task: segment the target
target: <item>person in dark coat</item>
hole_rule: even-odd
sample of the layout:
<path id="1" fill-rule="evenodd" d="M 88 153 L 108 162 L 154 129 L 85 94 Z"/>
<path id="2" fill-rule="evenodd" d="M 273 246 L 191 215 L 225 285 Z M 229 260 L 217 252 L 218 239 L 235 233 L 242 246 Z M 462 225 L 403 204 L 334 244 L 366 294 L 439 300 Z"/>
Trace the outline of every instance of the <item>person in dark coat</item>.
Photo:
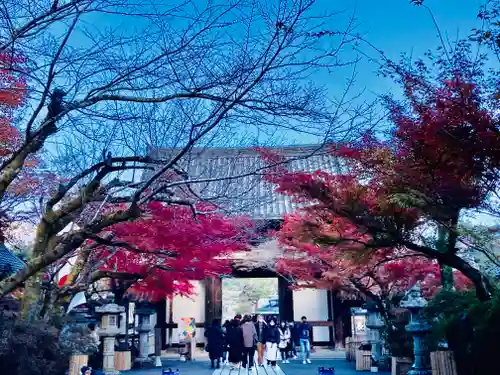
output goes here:
<path id="1" fill-rule="evenodd" d="M 270 364 L 273 367 L 275 367 L 277 362 L 278 349 L 278 345 L 280 341 L 280 333 L 275 321 L 272 318 L 269 322 L 269 326 L 266 330 L 264 335 L 264 339 L 266 351 L 266 357 L 268 365 Z"/>
<path id="2" fill-rule="evenodd" d="M 216 369 L 220 368 L 220 361 L 224 351 L 225 341 L 224 333 L 220 324 L 220 320 L 214 319 L 212 324 L 205 333 L 207 340 L 207 349 L 211 363 L 211 368 L 214 369 L 216 363 Z"/>
<path id="3" fill-rule="evenodd" d="M 297 349 L 300 345 L 300 331 L 298 325 L 294 322 L 290 322 L 289 325 L 290 330 L 291 334 L 291 351 L 292 357 L 293 359 L 297 359 Z"/>
<path id="4" fill-rule="evenodd" d="M 226 364 L 228 363 L 228 350 L 227 335 L 227 331 L 231 324 L 232 323 L 228 320 L 225 320 L 225 321 L 222 327 L 222 332 L 223 330 L 225 342 L 224 343 L 223 354 L 222 359 L 223 357 L 223 363 Z"/>
<path id="5" fill-rule="evenodd" d="M 237 319 L 233 319 L 228 327 L 227 332 L 227 341 L 229 348 L 229 361 L 233 366 L 235 368 L 239 368 L 242 360 L 242 356 L 244 348 L 243 337 L 243 332 L 240 325 L 240 321 Z"/>

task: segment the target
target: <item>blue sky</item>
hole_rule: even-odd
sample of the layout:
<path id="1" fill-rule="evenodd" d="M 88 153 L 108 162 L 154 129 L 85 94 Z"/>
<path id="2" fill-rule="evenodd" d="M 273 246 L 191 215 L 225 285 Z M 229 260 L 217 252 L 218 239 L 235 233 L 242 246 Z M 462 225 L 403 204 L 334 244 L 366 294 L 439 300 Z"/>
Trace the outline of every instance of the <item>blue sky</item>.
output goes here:
<path id="1" fill-rule="evenodd" d="M 402 52 L 412 55 L 414 58 L 422 57 L 426 51 L 440 45 L 437 29 L 427 8 L 414 6 L 409 0 L 341 0 L 334 3 L 335 7 L 348 9 L 354 12 L 359 25 L 358 32 L 364 36 L 367 40 L 385 53 L 389 58 L 397 60 Z M 425 4 L 429 7 L 446 41 L 453 42 L 468 36 L 472 28 L 480 26 L 476 16 L 480 7 L 486 0 L 426 0 Z M 376 77 L 373 66 L 362 64 L 358 70 L 358 83 L 373 92 L 380 93 L 397 89 L 391 81 Z M 331 0 L 319 0 L 317 6 L 331 6 Z"/>

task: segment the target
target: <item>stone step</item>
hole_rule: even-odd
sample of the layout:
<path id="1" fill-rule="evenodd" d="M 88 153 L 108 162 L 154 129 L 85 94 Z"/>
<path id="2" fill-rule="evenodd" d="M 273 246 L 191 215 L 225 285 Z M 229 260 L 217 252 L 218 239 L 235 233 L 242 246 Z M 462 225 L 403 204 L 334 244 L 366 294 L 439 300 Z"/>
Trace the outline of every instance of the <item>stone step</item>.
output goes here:
<path id="1" fill-rule="evenodd" d="M 239 368 L 234 368 L 230 365 L 225 365 L 220 368 L 214 371 L 213 375 L 286 375 L 281 368 L 277 365 L 274 369 L 269 366 L 267 367 L 255 367 L 250 371 L 247 369 Z"/>

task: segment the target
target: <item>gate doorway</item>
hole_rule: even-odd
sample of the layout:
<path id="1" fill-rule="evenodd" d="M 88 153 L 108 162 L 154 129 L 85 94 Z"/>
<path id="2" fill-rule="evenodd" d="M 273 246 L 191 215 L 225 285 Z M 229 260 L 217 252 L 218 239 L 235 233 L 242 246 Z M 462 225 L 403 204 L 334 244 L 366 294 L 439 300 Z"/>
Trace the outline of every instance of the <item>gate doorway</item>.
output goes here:
<path id="1" fill-rule="evenodd" d="M 230 278 L 222 278 L 222 321 L 230 320 L 237 314 L 243 315 L 248 314 L 252 315 L 279 316 L 279 297 L 278 278 Z"/>

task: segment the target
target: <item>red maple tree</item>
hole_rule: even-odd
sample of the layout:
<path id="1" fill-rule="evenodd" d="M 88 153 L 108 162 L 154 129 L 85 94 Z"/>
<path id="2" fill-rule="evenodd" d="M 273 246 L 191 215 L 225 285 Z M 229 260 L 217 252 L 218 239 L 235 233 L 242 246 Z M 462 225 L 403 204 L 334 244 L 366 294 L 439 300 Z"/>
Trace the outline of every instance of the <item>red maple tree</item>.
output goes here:
<path id="1" fill-rule="evenodd" d="M 370 236 L 360 232 L 358 227 L 337 216 L 327 216 L 328 212 L 323 212 L 319 215 L 315 208 L 305 207 L 286 217 L 283 225 L 277 233 L 279 242 L 284 246 L 283 256 L 279 259 L 277 267 L 279 271 L 300 281 L 299 286 L 341 291 L 345 298 L 358 297 L 374 301 L 383 309 L 387 311 L 394 301 L 418 281 L 422 282 L 423 290 L 426 296 L 431 297 L 440 287 L 440 271 L 438 263 L 411 251 L 387 247 L 374 249 L 367 248 Z M 458 272 L 454 282 L 458 290 L 471 287 L 470 281 Z"/>
<path id="2" fill-rule="evenodd" d="M 4 51 L 0 53 L 0 163 L 7 162 L 14 152 L 18 151 L 23 141 L 23 133 L 16 125 L 16 117 L 27 100 L 28 91 L 26 81 L 26 75 L 22 74 L 25 68 L 25 60 L 23 56 Z M 27 212 L 26 203 L 30 201 L 36 204 L 41 197 L 47 196 L 53 193 L 56 185 L 59 181 L 54 174 L 41 169 L 43 162 L 37 155 L 32 155 L 24 161 L 24 166 L 8 189 L 2 201 L 2 216 L 7 221 L 29 219 L 32 212 Z M 4 236 L 8 226 L 8 224 L 2 226 L 2 236 Z"/>
<path id="3" fill-rule="evenodd" d="M 215 207 L 210 204 L 199 204 L 195 206 L 196 216 L 190 207 L 153 202 L 144 208 L 145 216 L 136 221 L 116 224 L 105 231 L 113 236 L 108 245 L 97 245 L 91 241 L 77 252 L 83 252 L 92 249 L 81 272 L 72 280 L 67 280 L 68 284 L 88 287 L 90 283 L 106 278 L 111 280 L 112 287 L 117 288 L 119 294 L 128 294 L 140 299 L 156 301 L 174 294 L 189 295 L 193 293 L 191 281 L 204 279 L 209 276 L 230 273 L 231 253 L 245 250 L 251 231 L 251 222 L 243 217 L 230 218 L 215 212 Z M 102 234 L 100 238 L 106 238 L 106 234 Z"/>
<path id="4" fill-rule="evenodd" d="M 4 52 L 0 52 L 0 157 L 4 158 L 12 153 L 15 148 L 19 146 L 22 138 L 20 132 L 13 124 L 13 119 L 14 111 L 20 107 L 25 102 L 26 96 L 26 83 L 24 75 L 17 75 L 14 73 L 16 69 L 20 69 L 18 66 L 22 64 L 23 58 L 13 56 L 12 54 Z"/>
<path id="5" fill-rule="evenodd" d="M 339 221 L 353 228 L 348 238 L 352 242 L 358 241 L 361 235 L 364 250 L 372 255 L 381 249 L 393 249 L 397 251 L 412 251 L 459 270 L 473 282 L 480 298 L 489 299 L 491 288 L 486 278 L 457 254 L 459 250 L 457 224 L 462 210 L 478 208 L 485 204 L 498 182 L 497 172 L 500 161 L 500 146 L 497 116 L 483 106 L 480 88 L 464 75 L 454 72 L 436 83 L 418 75 L 404 74 L 402 80 L 405 90 L 405 104 L 388 101 L 393 127 L 390 133 L 380 137 L 368 132 L 357 142 L 331 145 L 331 154 L 340 160 L 343 167 L 341 171 L 291 172 L 282 165 L 270 169 L 266 180 L 276 184 L 279 192 L 290 195 L 295 200 L 307 204 L 310 212 L 317 216 Z M 281 158 L 266 151 L 261 154 L 271 165 Z M 428 233 L 435 228 L 440 235 L 430 242 Z"/>

